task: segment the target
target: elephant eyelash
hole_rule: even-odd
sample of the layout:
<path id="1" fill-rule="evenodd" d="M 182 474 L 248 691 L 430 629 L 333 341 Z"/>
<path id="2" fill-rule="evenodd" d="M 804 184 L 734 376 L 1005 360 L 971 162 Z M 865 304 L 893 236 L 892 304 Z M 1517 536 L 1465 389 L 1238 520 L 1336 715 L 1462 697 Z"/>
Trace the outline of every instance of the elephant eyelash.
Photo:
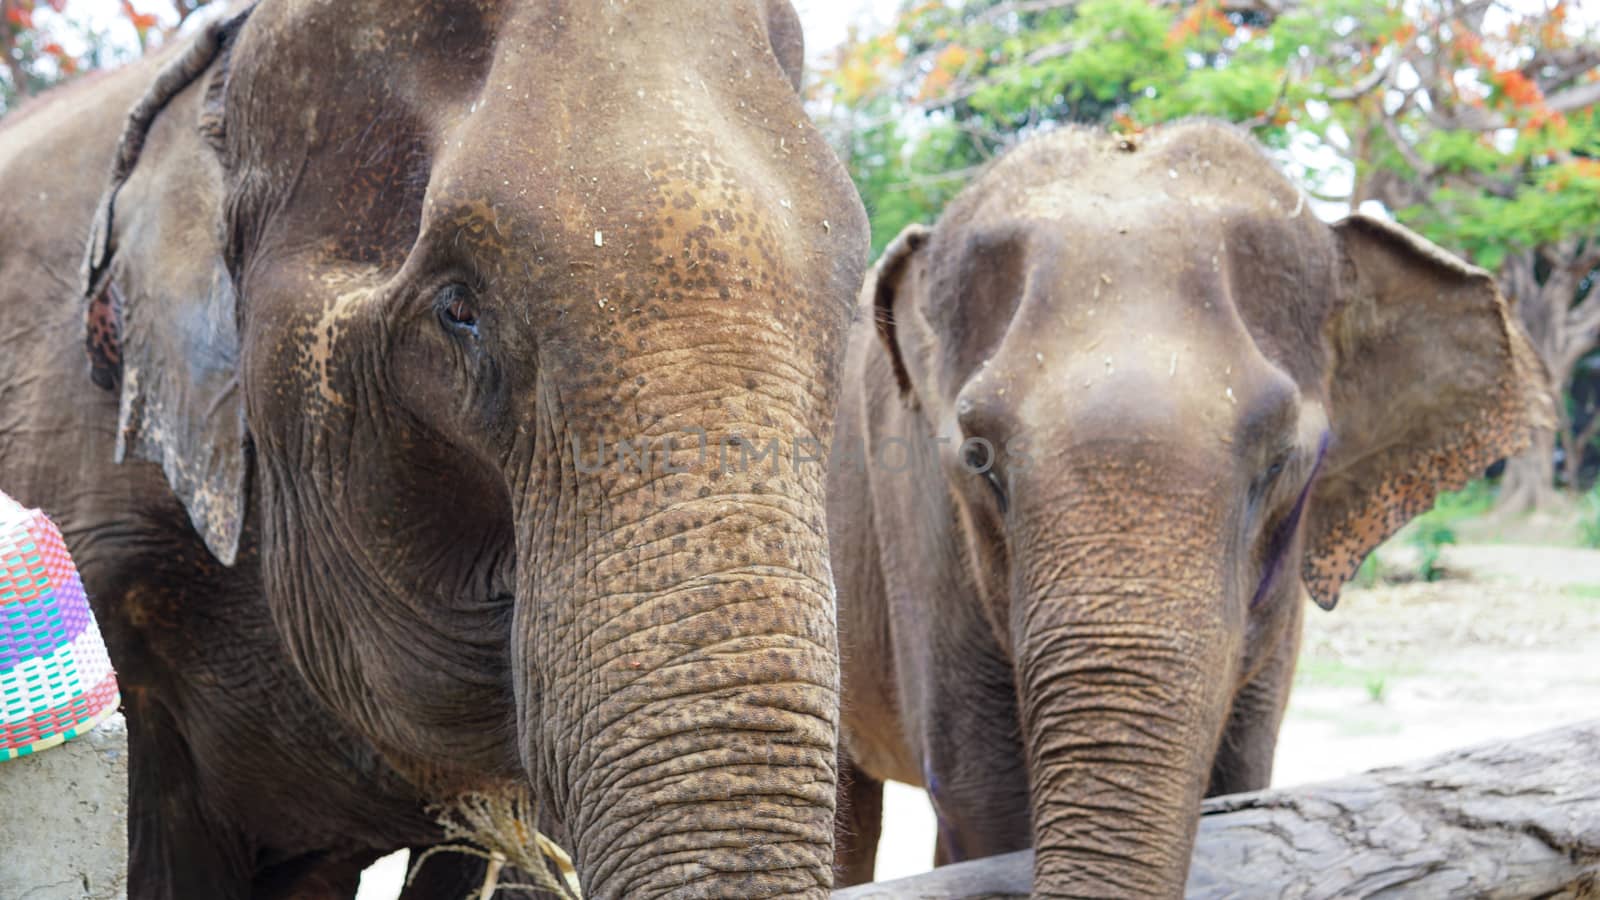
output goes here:
<path id="1" fill-rule="evenodd" d="M 1008 498 L 1003 483 L 997 474 L 992 469 L 984 473 L 986 482 L 995 496 L 999 512 L 1003 515 L 1008 512 Z"/>
<path id="2" fill-rule="evenodd" d="M 994 495 L 999 511 L 1003 515 L 1007 513 L 1009 504 L 1006 490 L 1003 481 L 995 470 L 992 456 L 986 461 L 979 455 L 976 447 L 968 450 L 962 463 L 969 471 L 983 478 Z"/>
<path id="3" fill-rule="evenodd" d="M 1277 484 L 1286 470 L 1290 468 L 1290 464 L 1293 458 L 1293 449 L 1282 452 L 1273 458 L 1272 462 L 1255 478 L 1251 486 L 1251 493 L 1252 499 L 1258 501 L 1265 498 L 1270 489 Z"/>
<path id="4" fill-rule="evenodd" d="M 1302 487 L 1294 505 L 1285 518 L 1277 526 L 1269 537 L 1264 556 L 1265 562 L 1257 589 L 1250 602 L 1250 609 L 1255 609 L 1268 593 L 1280 570 L 1285 556 L 1300 526 L 1313 487 L 1321 471 L 1332 437 L 1325 433 L 1320 440 L 1316 459 Z"/>
<path id="5" fill-rule="evenodd" d="M 445 286 L 436 295 L 434 305 L 442 325 L 449 331 L 474 337 L 478 336 L 478 314 L 469 289 L 464 285 L 458 283 Z"/>

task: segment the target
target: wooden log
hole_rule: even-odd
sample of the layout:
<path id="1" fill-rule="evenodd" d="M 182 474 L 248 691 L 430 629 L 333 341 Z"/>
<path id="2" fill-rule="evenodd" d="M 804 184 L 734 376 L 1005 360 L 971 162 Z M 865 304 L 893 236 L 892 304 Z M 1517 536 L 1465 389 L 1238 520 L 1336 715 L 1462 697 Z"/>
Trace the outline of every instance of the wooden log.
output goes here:
<path id="1" fill-rule="evenodd" d="M 1214 798 L 1204 803 L 1186 894 L 1187 898 L 1333 898 L 1384 897 L 1471 898 L 1600 897 L 1600 719 L 1511 741 L 1458 750 L 1425 760 L 1319 784 Z M 1023 852 L 945 867 L 926 875 L 835 891 L 834 900 L 997 900 L 1028 897 L 1033 853 Z"/>

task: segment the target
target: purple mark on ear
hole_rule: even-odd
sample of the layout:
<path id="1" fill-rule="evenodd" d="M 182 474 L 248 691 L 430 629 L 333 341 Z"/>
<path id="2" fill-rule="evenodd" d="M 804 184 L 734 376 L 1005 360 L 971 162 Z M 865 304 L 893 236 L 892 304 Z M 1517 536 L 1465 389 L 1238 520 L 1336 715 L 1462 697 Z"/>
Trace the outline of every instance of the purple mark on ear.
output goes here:
<path id="1" fill-rule="evenodd" d="M 1290 513 L 1274 532 L 1270 540 L 1261 579 L 1249 607 L 1252 611 L 1263 600 L 1282 567 L 1283 562 L 1296 533 L 1307 501 L 1318 476 L 1330 443 L 1330 435 L 1325 432 L 1320 440 L 1318 455 L 1311 474 L 1302 489 Z"/>

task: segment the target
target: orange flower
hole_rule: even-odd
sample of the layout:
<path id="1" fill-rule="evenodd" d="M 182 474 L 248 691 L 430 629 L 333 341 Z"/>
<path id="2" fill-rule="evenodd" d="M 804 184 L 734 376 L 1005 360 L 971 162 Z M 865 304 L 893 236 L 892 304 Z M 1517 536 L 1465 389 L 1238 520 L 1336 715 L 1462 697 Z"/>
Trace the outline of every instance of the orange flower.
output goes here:
<path id="1" fill-rule="evenodd" d="M 1237 28 L 1224 14 L 1216 0 L 1201 0 L 1173 25 L 1166 38 L 1166 45 L 1170 48 L 1199 35 L 1209 28 L 1224 36 L 1232 36 L 1237 32 Z"/>
<path id="2" fill-rule="evenodd" d="M 1190 38 L 1198 35 L 1201 29 L 1202 10 L 1196 6 L 1172 26 L 1166 37 L 1166 46 L 1170 48 L 1186 42 Z"/>
<path id="3" fill-rule="evenodd" d="M 935 67 L 952 73 L 960 71 L 972 57 L 972 53 L 962 46 L 952 44 L 941 51 L 935 61 Z"/>
<path id="4" fill-rule="evenodd" d="M 1518 70 L 1505 70 L 1491 73 L 1491 79 L 1504 95 L 1514 103 L 1521 106 L 1533 106 L 1542 102 L 1544 96 L 1536 85 Z"/>
<path id="5" fill-rule="evenodd" d="M 954 81 L 954 76 L 950 71 L 942 67 L 936 67 L 925 79 L 916 99 L 919 103 L 940 96 Z"/>
<path id="6" fill-rule="evenodd" d="M 129 0 L 122 0 L 121 5 L 125 15 L 141 35 L 158 24 L 158 19 L 154 14 L 138 12 Z"/>
<path id="7" fill-rule="evenodd" d="M 1553 129 L 1559 135 L 1565 136 L 1568 130 L 1568 122 L 1563 113 L 1551 111 L 1541 104 L 1532 114 L 1523 129 L 1525 133 L 1540 130 L 1548 127 Z"/>

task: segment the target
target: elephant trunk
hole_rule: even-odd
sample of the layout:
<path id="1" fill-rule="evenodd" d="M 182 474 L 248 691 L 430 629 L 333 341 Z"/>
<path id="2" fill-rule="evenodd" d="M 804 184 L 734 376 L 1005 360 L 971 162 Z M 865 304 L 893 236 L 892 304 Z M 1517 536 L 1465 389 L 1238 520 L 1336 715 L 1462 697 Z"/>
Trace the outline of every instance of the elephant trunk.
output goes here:
<path id="1" fill-rule="evenodd" d="M 718 435 L 711 435 L 711 452 L 665 472 L 660 464 L 607 461 L 599 470 L 576 474 L 569 498 L 535 505 L 523 518 L 518 606 L 514 660 L 524 762 L 563 825 L 588 898 L 825 898 L 831 881 L 838 677 L 837 643 L 823 531 L 821 469 L 772 471 L 770 458 L 754 468 L 717 452 Z M 745 439 L 791 441 L 789 431 L 767 426 L 745 431 Z M 588 470 L 601 460 L 591 439 L 584 448 Z"/>
<path id="2" fill-rule="evenodd" d="M 1225 717 L 1239 639 L 1224 614 L 1221 555 L 1206 536 L 1218 533 L 1204 498 L 1154 497 L 1123 489 L 1101 507 L 1086 490 L 1067 514 L 1055 516 L 1048 548 L 1029 549 L 1011 621 L 1018 676 L 1020 724 L 1028 759 L 1035 863 L 1034 897 L 1097 896 L 1182 897 L 1198 816 Z"/>

